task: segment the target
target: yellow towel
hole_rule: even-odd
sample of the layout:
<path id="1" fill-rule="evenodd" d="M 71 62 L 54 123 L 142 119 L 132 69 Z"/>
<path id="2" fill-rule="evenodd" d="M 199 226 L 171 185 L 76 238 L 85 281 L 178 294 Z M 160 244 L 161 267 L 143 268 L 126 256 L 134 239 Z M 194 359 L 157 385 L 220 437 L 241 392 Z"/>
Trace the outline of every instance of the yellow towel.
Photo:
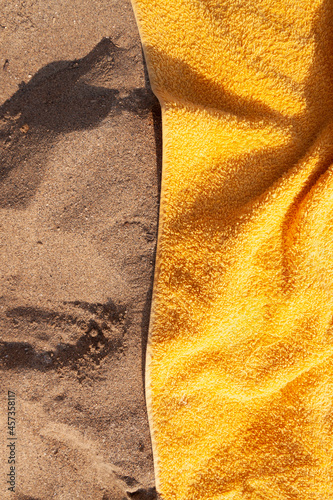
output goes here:
<path id="1" fill-rule="evenodd" d="M 132 0 L 144 48 L 152 87 L 162 105 L 163 135 L 163 168 L 159 236 L 147 363 L 147 400 L 153 442 L 158 491 L 164 500 L 333 500 L 333 166 L 333 0 Z"/>

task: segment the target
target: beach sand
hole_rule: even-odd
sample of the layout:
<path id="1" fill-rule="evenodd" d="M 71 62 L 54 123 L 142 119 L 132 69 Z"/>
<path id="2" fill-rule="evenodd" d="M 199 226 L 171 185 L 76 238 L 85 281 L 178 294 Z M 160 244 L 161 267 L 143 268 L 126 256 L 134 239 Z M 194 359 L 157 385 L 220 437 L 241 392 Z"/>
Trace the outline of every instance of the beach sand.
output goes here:
<path id="1" fill-rule="evenodd" d="M 0 1 L 1 58 L 0 63 L 0 223 L 1 227 L 0 356 L 1 379 L 0 498 L 19 500 L 94 500 L 155 499 L 153 460 L 144 391 L 144 366 L 154 268 L 161 166 L 161 124 L 159 104 L 150 89 L 143 59 L 140 40 L 130 2 L 123 0 L 92 2 L 84 0 L 54 1 L 28 0 L 15 3 Z M 8 444 L 15 437 L 15 493 L 8 490 L 7 475 L 10 471 Z M 11 436 L 7 427 L 7 391 L 15 393 L 15 436 Z"/>

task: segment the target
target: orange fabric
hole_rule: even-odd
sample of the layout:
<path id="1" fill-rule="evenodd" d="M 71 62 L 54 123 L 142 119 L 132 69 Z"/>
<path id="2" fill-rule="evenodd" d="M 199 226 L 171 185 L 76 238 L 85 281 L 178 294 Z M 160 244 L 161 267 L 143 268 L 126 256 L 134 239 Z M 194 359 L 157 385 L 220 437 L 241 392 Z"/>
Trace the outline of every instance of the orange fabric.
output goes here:
<path id="1" fill-rule="evenodd" d="M 152 85 L 162 105 L 163 135 L 163 169 L 158 249 L 147 361 L 147 400 L 153 443 L 158 489 L 164 500 L 328 500 L 333 498 L 333 335 L 332 324 L 333 298 L 333 105 L 333 2 L 314 0 L 133 0 Z"/>

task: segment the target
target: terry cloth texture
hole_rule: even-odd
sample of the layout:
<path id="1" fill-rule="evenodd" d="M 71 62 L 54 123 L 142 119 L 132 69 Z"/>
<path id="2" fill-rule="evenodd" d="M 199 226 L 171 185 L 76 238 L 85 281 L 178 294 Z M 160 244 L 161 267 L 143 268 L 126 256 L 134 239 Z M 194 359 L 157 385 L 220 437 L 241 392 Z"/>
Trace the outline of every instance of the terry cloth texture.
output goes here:
<path id="1" fill-rule="evenodd" d="M 164 500 L 332 500 L 333 494 L 333 165 L 333 1 L 327 0 L 133 0 L 152 85 L 162 105 L 163 135 L 163 171 L 157 259 L 147 359 L 147 400 L 153 443 L 158 490 Z"/>

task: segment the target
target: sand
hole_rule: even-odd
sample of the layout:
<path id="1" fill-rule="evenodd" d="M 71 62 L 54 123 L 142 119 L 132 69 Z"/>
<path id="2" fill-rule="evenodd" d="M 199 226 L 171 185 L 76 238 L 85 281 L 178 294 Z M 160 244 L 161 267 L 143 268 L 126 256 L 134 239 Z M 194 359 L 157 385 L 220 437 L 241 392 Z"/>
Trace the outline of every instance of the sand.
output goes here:
<path id="1" fill-rule="evenodd" d="M 1 227 L 0 356 L 1 379 L 0 498 L 18 500 L 97 500 L 156 499 L 151 443 L 144 392 L 144 365 L 154 267 L 161 166 L 161 126 L 159 104 L 150 89 L 144 64 L 139 36 L 130 2 L 124 0 L 89 2 L 85 0 L 8 2 L 0 0 L 1 59 L 0 64 L 0 223 Z M 15 493 L 7 490 L 9 444 L 7 391 L 15 392 Z"/>

